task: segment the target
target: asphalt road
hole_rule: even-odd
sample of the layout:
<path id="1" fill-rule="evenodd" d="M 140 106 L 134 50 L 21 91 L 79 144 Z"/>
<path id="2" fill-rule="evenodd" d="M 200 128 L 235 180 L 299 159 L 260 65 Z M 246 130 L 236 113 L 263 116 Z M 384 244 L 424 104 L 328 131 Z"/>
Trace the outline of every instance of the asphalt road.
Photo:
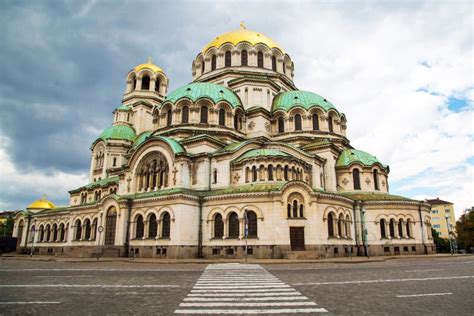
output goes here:
<path id="1" fill-rule="evenodd" d="M 447 258 L 400 259 L 381 262 L 350 264 L 319 263 L 315 264 L 274 264 L 270 265 L 216 264 L 174 264 L 111 262 L 68 263 L 19 260 L 0 260 L 0 315 L 42 314 L 55 315 L 128 315 L 132 314 L 151 315 L 192 314 L 218 313 L 235 315 L 241 313 L 292 314 L 296 313 L 317 314 L 322 312 L 330 314 L 425 315 L 474 315 L 474 256 Z"/>

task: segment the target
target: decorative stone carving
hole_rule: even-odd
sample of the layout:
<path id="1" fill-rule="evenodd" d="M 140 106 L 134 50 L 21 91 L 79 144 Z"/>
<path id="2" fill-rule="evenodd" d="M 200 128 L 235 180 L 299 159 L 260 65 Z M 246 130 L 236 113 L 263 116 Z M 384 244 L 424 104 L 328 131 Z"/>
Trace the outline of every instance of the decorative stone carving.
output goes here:
<path id="1" fill-rule="evenodd" d="M 345 178 L 343 178 L 342 181 L 341 181 L 344 186 L 345 186 L 350 182 Z"/>
<path id="2" fill-rule="evenodd" d="M 270 125 L 267 121 L 265 124 L 265 130 L 268 132 L 270 132 Z"/>
<path id="3" fill-rule="evenodd" d="M 255 126 L 255 122 L 254 121 L 250 121 L 249 125 L 248 123 L 248 128 L 249 130 L 253 130 Z"/>
<path id="4" fill-rule="evenodd" d="M 371 181 L 369 178 L 366 178 L 366 181 L 365 181 L 367 185 L 370 185 Z"/>

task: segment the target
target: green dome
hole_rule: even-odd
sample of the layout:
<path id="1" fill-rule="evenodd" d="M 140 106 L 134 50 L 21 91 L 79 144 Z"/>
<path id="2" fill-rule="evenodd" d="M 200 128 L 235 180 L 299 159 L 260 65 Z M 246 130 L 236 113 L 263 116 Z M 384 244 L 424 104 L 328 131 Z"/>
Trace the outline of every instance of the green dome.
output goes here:
<path id="1" fill-rule="evenodd" d="M 387 168 L 387 166 L 382 164 L 376 157 L 366 152 L 358 150 L 352 149 L 345 149 L 340 155 L 336 163 L 336 167 L 347 167 L 354 163 L 359 163 L 365 166 L 371 166 L 375 164 L 380 164 L 383 168 Z"/>
<path id="2" fill-rule="evenodd" d="M 195 82 L 184 86 L 177 89 L 170 93 L 166 98 L 164 102 L 172 102 L 174 103 L 183 98 L 191 99 L 194 102 L 200 99 L 205 98 L 212 100 L 212 102 L 217 103 L 221 101 L 225 101 L 229 103 L 233 108 L 238 107 L 242 107 L 241 101 L 236 94 L 229 89 L 223 86 L 212 83 Z"/>
<path id="3" fill-rule="evenodd" d="M 120 125 L 115 125 L 111 126 L 106 129 L 100 134 L 99 139 L 106 140 L 112 139 L 121 140 L 126 140 L 131 142 L 135 139 L 136 135 L 136 134 L 133 128 L 128 125 L 122 124 Z"/>
<path id="4" fill-rule="evenodd" d="M 263 156 L 280 157 L 290 157 L 290 155 L 286 153 L 276 149 L 254 149 L 245 153 L 234 161 L 236 162 L 240 162 L 244 160 Z"/>
<path id="5" fill-rule="evenodd" d="M 287 112 L 293 108 L 299 106 L 304 108 L 309 109 L 313 107 L 318 106 L 327 111 L 331 109 L 335 109 L 337 111 L 334 105 L 324 98 L 316 94 L 311 92 L 298 90 L 299 91 L 291 91 L 283 92 L 279 94 L 274 98 L 272 108 L 272 112 L 280 110 Z"/>
<path id="6" fill-rule="evenodd" d="M 135 148 L 142 144 L 152 133 L 151 131 L 146 131 L 136 136 L 136 137 L 133 142 L 133 146 L 131 147 Z"/>

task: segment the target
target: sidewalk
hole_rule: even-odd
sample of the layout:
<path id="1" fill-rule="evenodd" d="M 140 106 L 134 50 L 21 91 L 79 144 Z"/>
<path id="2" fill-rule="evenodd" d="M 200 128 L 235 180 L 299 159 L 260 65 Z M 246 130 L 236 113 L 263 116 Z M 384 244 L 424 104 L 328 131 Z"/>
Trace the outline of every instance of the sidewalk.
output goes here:
<path id="1" fill-rule="evenodd" d="M 9 254 L 4 254 L 0 259 L 3 260 L 22 260 L 39 261 L 62 262 L 78 263 L 115 262 L 169 264 L 199 264 L 222 263 L 245 263 L 245 259 L 167 259 L 145 258 L 101 258 L 98 260 L 94 258 L 62 257 L 43 255 L 35 255 L 31 258 L 29 255 Z M 267 264 L 291 264 L 314 263 L 329 263 L 352 264 L 374 262 L 383 262 L 396 259 L 432 259 L 454 257 L 459 257 L 474 256 L 467 254 L 456 254 L 453 256 L 450 254 L 430 254 L 428 255 L 409 255 L 368 257 L 354 257 L 350 258 L 346 257 L 338 258 L 310 259 L 311 260 L 295 259 L 257 259 L 249 258 L 246 263 Z"/>

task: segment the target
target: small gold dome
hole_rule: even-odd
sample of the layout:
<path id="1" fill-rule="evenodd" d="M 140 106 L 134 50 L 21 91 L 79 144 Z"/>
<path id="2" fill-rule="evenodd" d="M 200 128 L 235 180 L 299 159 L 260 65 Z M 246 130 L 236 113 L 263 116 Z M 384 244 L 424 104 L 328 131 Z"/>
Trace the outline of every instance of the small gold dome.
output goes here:
<path id="1" fill-rule="evenodd" d="M 148 58 L 148 59 L 147 63 L 144 63 L 139 65 L 134 68 L 135 71 L 138 72 L 143 69 L 149 69 L 154 72 L 162 72 L 163 74 L 163 70 L 159 67 L 157 65 L 153 64 L 151 58 Z"/>
<path id="2" fill-rule="evenodd" d="M 268 37 L 260 33 L 253 31 L 247 30 L 243 24 L 241 24 L 241 28 L 238 30 L 229 32 L 218 36 L 205 47 L 202 51 L 203 54 L 212 47 L 218 48 L 226 43 L 230 43 L 234 45 L 234 46 L 242 42 L 247 42 L 253 45 L 259 44 L 259 43 L 267 45 L 270 49 L 275 48 L 279 49 L 280 51 L 284 52 L 282 48 L 278 44 Z"/>
<path id="3" fill-rule="evenodd" d="M 27 209 L 53 209 L 57 207 L 51 202 L 52 201 L 47 200 L 45 195 L 44 194 L 42 198 L 35 201 L 28 206 Z"/>

